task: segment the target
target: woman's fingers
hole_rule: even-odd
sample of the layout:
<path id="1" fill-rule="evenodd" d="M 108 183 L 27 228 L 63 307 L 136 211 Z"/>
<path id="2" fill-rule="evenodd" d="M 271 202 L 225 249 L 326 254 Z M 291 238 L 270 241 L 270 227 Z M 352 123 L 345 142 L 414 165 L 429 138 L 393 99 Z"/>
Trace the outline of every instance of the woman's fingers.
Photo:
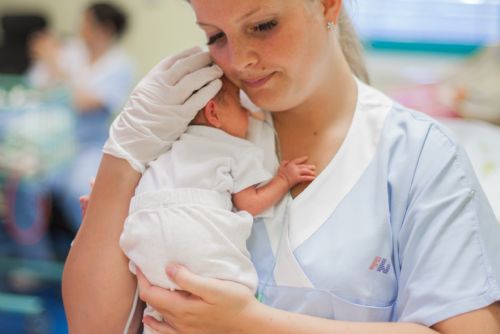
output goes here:
<path id="1" fill-rule="evenodd" d="M 177 85 L 179 81 L 187 75 L 207 66 L 211 64 L 212 60 L 210 54 L 207 52 L 201 52 L 190 55 L 175 62 L 172 66 L 166 73 L 166 81 L 169 85 L 173 86 Z"/>
<path id="2" fill-rule="evenodd" d="M 184 291 L 172 291 L 152 285 L 151 284 L 140 270 L 139 268 L 136 268 L 136 274 L 138 282 L 140 299 L 148 304 L 164 316 L 173 316 L 182 312 L 182 307 L 186 301 L 194 299 L 192 296 Z"/>
<path id="3" fill-rule="evenodd" d="M 144 325 L 152 329 L 156 332 L 163 334 L 171 334 L 178 333 L 175 329 L 166 322 L 161 322 L 150 316 L 144 316 L 143 321 Z"/>
<path id="4" fill-rule="evenodd" d="M 139 295 L 140 299 L 150 305 L 159 312 L 163 314 L 163 308 L 158 306 L 167 304 L 170 298 L 169 291 L 152 285 L 150 283 L 139 268 L 136 266 L 136 273 L 139 289 Z"/>
<path id="5" fill-rule="evenodd" d="M 217 290 L 217 287 L 213 286 L 214 281 L 208 278 L 194 274 L 184 267 L 178 264 L 174 264 L 167 267 L 167 274 L 171 280 L 184 290 L 196 296 L 200 297 L 204 301 L 208 302 L 212 299 L 214 294 Z"/>
<path id="6" fill-rule="evenodd" d="M 203 90 L 205 90 L 213 81 L 217 82 L 218 80 L 217 88 L 210 90 L 210 96 L 205 94 L 202 103 L 203 103 L 202 107 L 217 94 L 222 86 L 222 82 L 218 78 L 222 77 L 223 73 L 220 67 L 216 65 L 208 66 L 188 74 L 178 82 L 173 93 L 177 94 L 176 98 L 179 99 L 179 104 L 183 104 L 187 99 L 191 103 L 193 98 Z"/>
<path id="7" fill-rule="evenodd" d="M 194 93 L 186 102 L 185 105 L 189 108 L 196 110 L 201 110 L 208 102 L 210 100 L 214 98 L 220 90 L 222 86 L 222 81 L 218 79 L 214 80 Z"/>
<path id="8" fill-rule="evenodd" d="M 90 195 L 91 194 L 86 194 L 79 197 L 79 202 L 82 214 L 82 218 L 85 216 L 86 210 L 88 206 Z M 95 178 L 91 178 L 89 182 L 89 184 L 92 192 L 92 190 L 95 182 Z"/>
<path id="9" fill-rule="evenodd" d="M 170 57 L 168 57 L 160 61 L 150 72 L 151 73 L 161 71 L 165 71 L 169 69 L 179 60 L 190 56 L 202 52 L 202 49 L 198 46 L 196 46 L 189 49 L 185 50 L 180 53 Z"/>

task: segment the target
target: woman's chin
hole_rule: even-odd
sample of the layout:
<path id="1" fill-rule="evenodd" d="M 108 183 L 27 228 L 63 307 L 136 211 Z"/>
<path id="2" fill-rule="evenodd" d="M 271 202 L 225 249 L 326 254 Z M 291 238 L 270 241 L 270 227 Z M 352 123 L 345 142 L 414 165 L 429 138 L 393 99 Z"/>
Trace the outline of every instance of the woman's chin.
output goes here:
<path id="1" fill-rule="evenodd" d="M 265 91 L 262 90 L 257 92 L 247 91 L 246 92 L 251 101 L 258 107 L 263 110 L 270 111 L 270 112 L 277 111 L 282 111 L 287 109 L 283 101 L 276 92 L 271 90 Z"/>

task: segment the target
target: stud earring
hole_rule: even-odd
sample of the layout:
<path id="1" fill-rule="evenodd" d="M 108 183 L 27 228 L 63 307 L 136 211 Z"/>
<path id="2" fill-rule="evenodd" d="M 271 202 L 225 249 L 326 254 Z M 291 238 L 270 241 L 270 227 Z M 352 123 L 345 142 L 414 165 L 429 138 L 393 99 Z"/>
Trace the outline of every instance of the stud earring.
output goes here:
<path id="1" fill-rule="evenodd" d="M 332 21 L 328 21 L 327 24 L 327 26 L 328 30 L 334 31 L 333 30 L 335 29 L 335 25 Z"/>

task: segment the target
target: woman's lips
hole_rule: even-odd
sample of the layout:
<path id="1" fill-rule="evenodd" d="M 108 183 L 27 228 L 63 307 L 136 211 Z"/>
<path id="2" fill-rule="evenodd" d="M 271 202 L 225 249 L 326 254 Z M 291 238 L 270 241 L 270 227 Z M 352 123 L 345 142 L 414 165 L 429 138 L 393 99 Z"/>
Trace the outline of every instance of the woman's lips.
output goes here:
<path id="1" fill-rule="evenodd" d="M 264 85 L 271 79 L 274 74 L 274 72 L 266 76 L 254 79 L 248 80 L 242 80 L 243 83 L 246 87 L 251 88 L 258 88 Z"/>

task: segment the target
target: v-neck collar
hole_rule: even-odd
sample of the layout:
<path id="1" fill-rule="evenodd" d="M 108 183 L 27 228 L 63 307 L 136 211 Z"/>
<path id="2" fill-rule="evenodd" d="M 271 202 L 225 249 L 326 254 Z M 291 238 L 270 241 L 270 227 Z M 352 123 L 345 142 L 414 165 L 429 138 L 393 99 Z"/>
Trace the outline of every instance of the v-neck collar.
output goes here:
<path id="1" fill-rule="evenodd" d="M 354 186 L 362 175 L 374 157 L 378 144 L 385 119 L 393 104 L 391 100 L 386 96 L 356 79 L 358 90 L 356 109 L 349 129 L 344 140 L 336 154 L 311 184 L 292 200 L 289 209 L 289 229 L 290 247 L 293 251 L 319 229 L 336 208 L 341 201 Z"/>
<path id="2" fill-rule="evenodd" d="M 358 90 L 356 109 L 349 129 L 344 140 L 336 154 L 321 173 L 317 177 L 299 196 L 292 200 L 291 195 L 287 194 L 274 208 L 274 217 L 264 220 L 273 251 L 276 254 L 282 230 L 284 216 L 289 216 L 288 227 L 289 248 L 292 252 L 317 231 L 321 226 L 334 211 L 341 201 L 355 185 L 373 159 L 379 142 L 385 120 L 393 105 L 393 101 L 383 94 L 356 79 Z M 255 121 L 249 129 L 249 140 L 261 147 L 265 152 L 265 168 L 272 173 L 276 173 L 279 163 L 276 151 L 277 147 L 271 114 L 266 112 L 264 121 Z"/>

